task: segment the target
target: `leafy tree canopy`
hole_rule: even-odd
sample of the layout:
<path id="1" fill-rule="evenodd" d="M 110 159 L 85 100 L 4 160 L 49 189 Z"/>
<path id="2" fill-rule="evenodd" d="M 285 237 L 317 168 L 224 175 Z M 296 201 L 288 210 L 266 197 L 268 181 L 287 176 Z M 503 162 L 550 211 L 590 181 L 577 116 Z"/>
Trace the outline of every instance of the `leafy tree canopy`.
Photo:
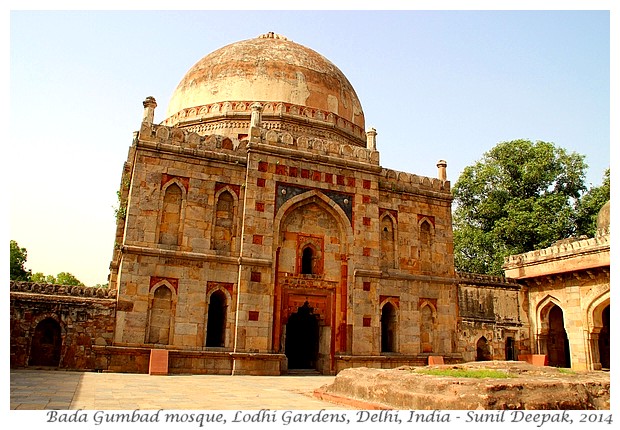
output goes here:
<path id="1" fill-rule="evenodd" d="M 25 269 L 25 265 L 27 258 L 27 252 L 26 248 L 21 248 L 16 241 L 10 240 L 10 280 L 29 281 L 31 276 L 31 271 Z"/>
<path id="2" fill-rule="evenodd" d="M 68 272 L 60 272 L 57 276 L 49 275 L 45 275 L 41 272 L 37 272 L 32 275 L 31 280 L 33 282 L 52 284 L 64 285 L 73 286 L 83 286 L 84 284 L 72 274 Z"/>
<path id="3" fill-rule="evenodd" d="M 548 142 L 523 140 L 501 142 L 482 156 L 481 160 L 466 168 L 453 187 L 453 195 L 456 206 L 454 212 L 455 267 L 460 271 L 491 274 L 502 274 L 503 257 L 550 246 L 555 241 L 573 236 L 587 229 L 583 221 L 583 227 L 579 227 L 578 204 L 582 192 L 586 190 L 584 183 L 587 166 L 583 155 L 571 153 Z M 603 198 L 599 195 L 599 191 L 591 190 L 591 203 L 584 204 L 582 218 L 589 220 L 594 209 L 598 212 L 603 203 L 596 207 Z"/>

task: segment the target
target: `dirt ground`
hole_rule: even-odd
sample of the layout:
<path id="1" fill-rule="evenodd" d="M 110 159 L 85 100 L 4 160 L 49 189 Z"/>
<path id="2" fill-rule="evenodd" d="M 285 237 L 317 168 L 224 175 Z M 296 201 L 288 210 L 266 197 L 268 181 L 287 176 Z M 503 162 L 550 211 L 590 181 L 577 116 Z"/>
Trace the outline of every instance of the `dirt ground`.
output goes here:
<path id="1" fill-rule="evenodd" d="M 322 387 L 315 392 L 316 396 L 328 399 L 364 403 L 378 409 L 459 410 L 495 410 L 514 409 L 537 410 L 574 410 L 597 409 L 604 410 L 610 408 L 610 372 L 581 372 L 551 367 L 536 366 L 523 362 L 490 361 L 466 363 L 455 365 L 441 365 L 421 367 L 402 367 L 395 369 L 352 368 L 341 371 L 332 384 Z M 427 369 L 463 369 L 474 370 L 489 369 L 509 374 L 510 378 L 480 378 L 426 375 L 418 372 Z"/>

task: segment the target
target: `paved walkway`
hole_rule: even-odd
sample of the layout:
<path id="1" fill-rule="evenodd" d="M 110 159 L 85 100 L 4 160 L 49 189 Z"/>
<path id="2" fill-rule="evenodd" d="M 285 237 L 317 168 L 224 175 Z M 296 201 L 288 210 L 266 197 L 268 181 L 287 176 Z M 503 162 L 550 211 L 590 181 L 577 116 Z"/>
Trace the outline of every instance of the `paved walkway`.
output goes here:
<path id="1" fill-rule="evenodd" d="M 44 409 L 73 410 L 135 410 L 182 409 L 197 410 L 252 410 L 267 409 L 318 410 L 322 409 L 343 410 L 349 407 L 320 400 L 311 396 L 314 390 L 333 381 L 334 376 L 232 376 L 210 375 L 184 375 L 152 376 L 145 374 L 99 373 L 53 370 L 40 370 L 20 369 L 10 371 L 10 409 L 40 410 Z"/>

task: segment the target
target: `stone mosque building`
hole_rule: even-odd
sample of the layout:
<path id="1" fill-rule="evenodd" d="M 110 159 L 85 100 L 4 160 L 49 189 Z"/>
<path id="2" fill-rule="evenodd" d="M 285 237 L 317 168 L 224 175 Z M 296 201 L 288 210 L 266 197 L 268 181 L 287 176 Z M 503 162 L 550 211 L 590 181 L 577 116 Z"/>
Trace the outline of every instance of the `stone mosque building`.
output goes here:
<path id="1" fill-rule="evenodd" d="M 108 289 L 11 283 L 11 365 L 40 365 L 127 372 L 146 372 L 163 362 L 163 373 L 283 374 L 299 368 L 330 375 L 353 365 L 387 368 L 440 361 L 511 360 L 546 355 L 549 364 L 584 369 L 609 368 L 609 221 L 597 236 L 510 258 L 506 266 L 507 278 L 454 273 L 450 183 L 445 160 L 438 161 L 436 179 L 381 167 L 374 129 L 367 130 L 361 103 L 344 73 L 320 54 L 274 33 L 231 44 L 202 57 L 182 78 L 168 105 L 165 121 L 154 124 L 155 98 L 145 99 L 142 123 L 133 140 L 122 172 L 119 214 Z"/>

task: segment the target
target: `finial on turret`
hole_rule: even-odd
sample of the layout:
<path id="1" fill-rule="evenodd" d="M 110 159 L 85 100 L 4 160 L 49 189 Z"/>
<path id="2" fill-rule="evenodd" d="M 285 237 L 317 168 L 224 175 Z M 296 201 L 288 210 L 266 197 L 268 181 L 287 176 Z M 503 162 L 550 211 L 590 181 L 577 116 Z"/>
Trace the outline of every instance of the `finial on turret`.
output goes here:
<path id="1" fill-rule="evenodd" d="M 438 178 L 443 181 L 447 181 L 447 162 L 444 160 L 439 160 L 437 164 L 438 172 Z"/>
<path id="2" fill-rule="evenodd" d="M 251 116 L 250 121 L 249 134 L 250 140 L 256 138 L 260 138 L 261 119 L 261 115 L 263 107 L 261 103 L 256 102 L 251 105 Z"/>
<path id="3" fill-rule="evenodd" d="M 157 105 L 155 98 L 149 95 L 143 102 L 144 111 L 143 112 L 143 122 L 150 124 L 152 124 L 154 119 L 154 111 Z"/>
<path id="4" fill-rule="evenodd" d="M 370 130 L 366 132 L 367 142 L 367 148 L 374 151 L 376 150 L 376 139 L 377 133 L 376 129 L 372 128 Z"/>

